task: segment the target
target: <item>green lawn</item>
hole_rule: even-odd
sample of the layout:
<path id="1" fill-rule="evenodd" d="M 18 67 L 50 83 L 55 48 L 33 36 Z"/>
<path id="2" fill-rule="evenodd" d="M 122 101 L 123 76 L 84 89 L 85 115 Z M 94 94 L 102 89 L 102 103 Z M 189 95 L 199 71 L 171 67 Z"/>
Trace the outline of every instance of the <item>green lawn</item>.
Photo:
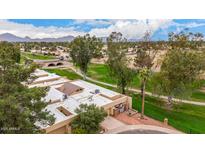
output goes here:
<path id="1" fill-rule="evenodd" d="M 43 70 L 47 71 L 51 73 L 54 73 L 61 76 L 65 77 L 71 80 L 81 79 L 83 78 L 71 70 L 69 69 L 64 70 L 66 69 L 61 70 L 63 69 L 45 69 Z"/>
<path id="2" fill-rule="evenodd" d="M 157 120 L 162 121 L 165 119 L 163 118 L 168 118 L 169 122 L 169 124 L 177 129 L 182 131 L 186 133 L 205 133 L 205 107 L 187 104 L 179 104 L 175 105 L 173 109 L 169 110 L 164 107 L 164 102 L 153 97 L 147 96 L 146 95 L 145 104 L 145 115 Z M 67 69 L 66 70 L 54 69 L 44 69 L 47 71 L 66 77 L 71 80 L 78 79 L 82 79 L 82 77 L 81 77 L 71 70 Z M 137 111 L 141 111 L 141 100 L 140 96 L 132 93 L 128 95 L 132 96 L 133 106 L 133 108 L 139 110 Z M 97 84 L 97 85 L 119 92 L 118 88 L 113 88 L 108 86 L 100 85 L 102 84 Z"/>
<path id="3" fill-rule="evenodd" d="M 205 133 L 205 107 L 203 106 L 199 106 L 187 104 L 183 104 L 175 105 L 174 109 L 170 110 L 167 109 L 162 106 L 163 102 L 155 98 L 148 96 L 146 96 L 145 105 L 145 115 L 157 120 L 162 121 L 165 119 L 163 118 L 168 118 L 169 122 L 169 124 L 177 129 L 182 131 L 186 133 Z M 132 95 L 133 99 L 133 108 L 139 110 L 137 111 L 141 111 L 141 99 L 139 95 Z"/>
<path id="4" fill-rule="evenodd" d="M 90 64 L 89 67 L 87 75 L 88 76 L 94 79 L 104 82 L 112 84 L 116 84 L 117 83 L 115 79 L 111 78 L 109 74 L 108 69 L 106 66 L 107 65 L 101 64 Z M 130 86 L 134 88 L 135 86 L 135 88 L 139 88 L 140 86 L 140 81 L 138 76 L 136 76 Z"/>
<path id="5" fill-rule="evenodd" d="M 56 59 L 56 57 L 48 55 L 38 54 L 34 53 L 36 54 L 34 54 L 27 52 L 28 53 L 25 52 L 20 54 L 22 54 L 22 56 L 27 57 L 31 59 L 35 59 L 44 60 Z"/>
<path id="6" fill-rule="evenodd" d="M 205 93 L 198 90 L 194 92 L 193 91 L 191 98 L 191 100 L 198 101 L 205 101 Z"/>

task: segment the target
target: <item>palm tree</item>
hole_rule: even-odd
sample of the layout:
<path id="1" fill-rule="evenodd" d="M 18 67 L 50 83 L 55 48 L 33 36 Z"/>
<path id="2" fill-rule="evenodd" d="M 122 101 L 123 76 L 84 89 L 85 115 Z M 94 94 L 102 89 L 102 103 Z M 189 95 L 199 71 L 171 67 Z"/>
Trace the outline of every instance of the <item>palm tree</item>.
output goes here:
<path id="1" fill-rule="evenodd" d="M 150 69 L 146 68 L 148 67 L 143 67 L 143 68 L 139 70 L 139 74 L 141 81 L 142 88 L 141 86 L 142 90 L 141 88 L 142 96 L 142 102 L 141 115 L 141 119 L 145 118 L 144 117 L 144 109 L 145 95 L 145 91 L 146 83 L 149 78 L 151 73 Z"/>

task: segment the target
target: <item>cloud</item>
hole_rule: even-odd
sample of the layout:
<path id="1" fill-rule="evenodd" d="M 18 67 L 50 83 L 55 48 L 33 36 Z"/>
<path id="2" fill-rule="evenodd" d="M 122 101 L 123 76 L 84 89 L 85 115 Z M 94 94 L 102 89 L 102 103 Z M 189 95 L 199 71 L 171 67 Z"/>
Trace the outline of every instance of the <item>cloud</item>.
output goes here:
<path id="1" fill-rule="evenodd" d="M 53 38 L 61 37 L 69 35 L 77 36 L 80 35 L 85 35 L 86 33 L 85 31 L 79 30 L 82 25 L 83 27 L 83 24 L 92 25 L 90 30 L 87 32 L 91 34 L 91 35 L 95 35 L 98 37 L 105 37 L 109 36 L 110 33 L 114 31 L 120 32 L 128 39 L 139 39 L 143 37 L 144 33 L 148 30 L 153 34 L 159 29 L 165 29 L 169 27 L 174 22 L 171 20 L 133 20 L 134 19 L 128 20 L 122 20 L 118 19 L 114 20 L 104 20 L 100 19 L 98 20 L 91 19 L 87 20 L 74 20 L 74 24 L 72 26 L 68 27 L 59 27 L 51 26 L 47 27 L 39 26 L 41 27 L 36 27 L 31 24 L 22 24 L 13 22 L 6 20 L 0 20 L 0 34 L 5 33 L 9 33 L 22 37 L 28 36 L 32 38 L 40 38 L 55 37 Z M 99 25 L 105 25 L 103 26 L 98 27 L 100 26 Z"/>
<path id="2" fill-rule="evenodd" d="M 117 21 L 108 27 L 106 28 L 95 28 L 90 31 L 91 36 L 92 35 L 96 35 L 102 37 L 108 36 L 111 32 L 115 31 L 117 32 L 121 32 L 124 36 L 125 37 L 129 39 L 139 39 L 143 37 L 145 32 L 150 30 L 151 34 L 154 34 L 158 29 L 162 28 L 161 29 L 169 28 L 168 27 L 172 22 L 172 20 L 117 20 Z"/>
<path id="3" fill-rule="evenodd" d="M 21 24 L 13 22 L 6 20 L 0 20 L 0 34 L 5 33 L 9 33 L 13 34 L 17 36 L 24 37 L 28 36 L 32 38 L 44 38 L 51 37 L 55 38 L 70 35 L 76 36 L 80 35 L 84 35 L 85 33 L 86 32 L 77 31 L 76 32 L 75 27 L 59 27 L 51 26 L 47 27 L 39 26 L 41 27 L 36 27 L 31 24 Z"/>
<path id="4" fill-rule="evenodd" d="M 198 22 L 192 22 L 182 23 L 174 22 L 174 20 L 171 24 L 170 22 L 170 26 L 173 26 L 179 29 L 190 28 L 190 29 L 193 28 L 205 26 L 205 22 L 202 22 L 202 19 L 200 23 Z"/>
<path id="5" fill-rule="evenodd" d="M 73 21 L 75 22 L 73 23 L 78 24 L 84 24 L 96 26 L 97 25 L 105 25 L 103 26 L 108 25 L 112 24 L 113 23 L 109 20 L 97 19 L 99 20 L 93 19 L 77 19 Z"/>

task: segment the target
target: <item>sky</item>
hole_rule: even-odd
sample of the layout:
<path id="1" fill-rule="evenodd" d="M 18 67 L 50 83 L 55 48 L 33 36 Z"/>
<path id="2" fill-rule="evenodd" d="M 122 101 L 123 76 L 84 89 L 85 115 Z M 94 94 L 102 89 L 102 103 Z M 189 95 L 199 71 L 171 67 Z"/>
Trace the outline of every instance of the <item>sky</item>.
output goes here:
<path id="1" fill-rule="evenodd" d="M 56 38 L 65 36 L 70 35 L 75 36 L 84 35 L 87 33 L 94 35 L 98 37 L 107 37 L 113 31 L 122 33 L 125 38 L 130 39 L 134 39 L 136 40 L 141 39 L 146 31 L 151 31 L 152 40 L 167 40 L 168 34 L 170 32 L 178 32 L 186 28 L 187 28 L 192 32 L 202 32 L 205 36 L 205 20 L 199 19 L 147 19 L 143 20 L 131 19 L 87 19 L 76 19 L 78 20 L 70 19 L 11 19 L 5 20 L 5 19 L 0 21 L 0 34 L 6 33 L 10 33 L 21 37 L 25 37 L 27 36 L 31 38 L 46 38 L 51 37 Z"/>

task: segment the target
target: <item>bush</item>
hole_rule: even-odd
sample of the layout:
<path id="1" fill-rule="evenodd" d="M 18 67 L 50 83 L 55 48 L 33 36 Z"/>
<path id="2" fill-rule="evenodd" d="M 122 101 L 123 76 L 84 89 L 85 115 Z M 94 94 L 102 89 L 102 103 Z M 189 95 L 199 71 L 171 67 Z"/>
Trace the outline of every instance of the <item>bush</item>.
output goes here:
<path id="1" fill-rule="evenodd" d="M 100 108 L 98 107 L 94 104 L 89 105 L 85 104 L 81 104 L 75 111 L 78 115 L 71 123 L 71 127 L 73 131 L 71 132 L 77 133 L 81 133 L 94 134 L 99 132 L 100 128 L 100 124 L 104 119 L 107 115 L 103 108 Z"/>
<path id="2" fill-rule="evenodd" d="M 76 129 L 72 129 L 72 133 L 75 134 L 88 134 L 88 133 L 85 129 L 79 128 L 74 128 Z"/>

